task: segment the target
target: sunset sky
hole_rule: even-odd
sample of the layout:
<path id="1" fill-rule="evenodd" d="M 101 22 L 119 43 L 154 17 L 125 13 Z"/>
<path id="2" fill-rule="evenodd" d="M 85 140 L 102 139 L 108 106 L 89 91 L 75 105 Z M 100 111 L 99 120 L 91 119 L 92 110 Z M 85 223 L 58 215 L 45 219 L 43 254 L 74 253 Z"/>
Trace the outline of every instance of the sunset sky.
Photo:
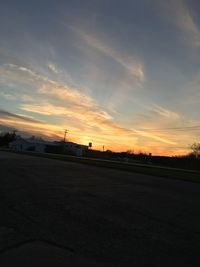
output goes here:
<path id="1" fill-rule="evenodd" d="M 23 136 L 32 135 L 41 136 L 47 139 L 58 140 L 63 137 L 65 127 L 69 130 L 68 139 L 82 144 L 93 143 L 93 149 L 102 149 L 103 145 L 108 149 L 115 151 L 133 150 L 137 152 L 150 152 L 154 155 L 177 155 L 188 153 L 190 144 L 194 142 L 199 142 L 200 131 L 200 1 L 188 0 L 86 0 L 39 0 L 30 1 L 26 0 L 1 0 L 0 13 L 0 131 L 7 131 L 15 128 Z"/>

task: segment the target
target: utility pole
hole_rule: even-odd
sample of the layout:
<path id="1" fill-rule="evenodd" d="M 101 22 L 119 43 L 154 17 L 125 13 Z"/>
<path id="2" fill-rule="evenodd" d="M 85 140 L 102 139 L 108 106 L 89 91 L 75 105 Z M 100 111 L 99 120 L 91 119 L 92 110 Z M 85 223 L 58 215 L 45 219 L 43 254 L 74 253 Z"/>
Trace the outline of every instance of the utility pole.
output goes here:
<path id="1" fill-rule="evenodd" d="M 64 129 L 64 142 L 66 142 L 66 136 L 68 132 L 68 130 L 66 129 Z"/>

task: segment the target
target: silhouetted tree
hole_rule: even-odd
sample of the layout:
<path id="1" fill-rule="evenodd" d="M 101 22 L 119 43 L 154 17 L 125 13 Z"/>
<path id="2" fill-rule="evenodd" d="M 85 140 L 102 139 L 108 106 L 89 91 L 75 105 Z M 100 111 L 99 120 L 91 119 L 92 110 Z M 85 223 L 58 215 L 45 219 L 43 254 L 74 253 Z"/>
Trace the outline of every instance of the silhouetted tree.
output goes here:
<path id="1" fill-rule="evenodd" d="M 131 155 L 134 154 L 134 150 L 129 149 L 129 150 L 126 151 L 127 155 Z"/>
<path id="2" fill-rule="evenodd" d="M 192 151 L 193 149 L 193 154 L 197 157 L 199 157 L 200 155 L 200 143 L 193 143 L 191 147 Z"/>
<path id="3" fill-rule="evenodd" d="M 3 147 L 8 147 L 9 143 L 15 140 L 16 139 L 16 135 L 15 131 L 11 133 L 9 133 L 9 132 L 1 134 L 0 137 L 0 146 Z"/>

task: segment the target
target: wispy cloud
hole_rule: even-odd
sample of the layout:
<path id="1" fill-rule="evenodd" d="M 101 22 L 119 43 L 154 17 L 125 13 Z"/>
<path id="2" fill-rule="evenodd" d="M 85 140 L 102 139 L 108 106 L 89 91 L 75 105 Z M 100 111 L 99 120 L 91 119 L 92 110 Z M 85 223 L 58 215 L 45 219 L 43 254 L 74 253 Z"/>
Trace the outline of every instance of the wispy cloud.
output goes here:
<path id="1" fill-rule="evenodd" d="M 13 94 L 10 94 L 3 91 L 0 91 L 0 97 L 2 97 L 6 99 L 7 100 L 15 100 L 16 98 L 17 97 Z"/>
<path id="2" fill-rule="evenodd" d="M 190 42 L 194 47 L 199 48 L 200 46 L 200 31 L 198 26 L 195 22 L 190 9 L 189 8 L 183 0 L 179 0 L 178 2 L 177 15 L 177 21 L 178 25 L 182 31 L 185 35 L 186 36 L 186 40 Z"/>
<path id="3" fill-rule="evenodd" d="M 21 105 L 21 109 L 30 112 L 37 113 L 45 115 L 65 115 L 73 118 L 79 121 L 79 123 L 83 122 L 88 125 L 90 126 L 94 126 L 101 132 L 108 136 L 112 135 L 112 139 L 116 139 L 113 135 L 118 135 L 122 134 L 124 136 L 122 137 L 116 137 L 119 141 L 123 139 L 124 138 L 128 139 L 134 136 L 142 136 L 156 140 L 160 142 L 173 145 L 176 144 L 176 143 L 165 138 L 154 134 L 139 130 L 132 129 L 128 129 L 120 126 L 112 121 L 110 117 L 104 116 L 107 114 L 102 113 L 89 111 L 89 112 L 83 114 L 79 112 L 79 110 L 62 107 L 58 106 L 54 106 L 47 103 L 43 103 L 39 105 Z"/>
<path id="4" fill-rule="evenodd" d="M 56 74 L 60 73 L 60 71 L 56 65 L 52 63 L 48 63 L 50 64 L 47 64 L 48 68 L 53 72 Z"/>
<path id="5" fill-rule="evenodd" d="M 151 138 L 158 141 L 162 142 L 166 144 L 176 145 L 176 142 L 172 141 L 169 140 L 169 139 L 162 137 L 159 136 L 148 132 L 149 131 L 134 130 L 140 135 L 146 137 Z"/>
<path id="6" fill-rule="evenodd" d="M 154 104 L 152 109 L 151 110 L 161 116 L 172 120 L 177 119 L 181 118 L 179 117 L 181 116 L 177 113 L 170 110 Z"/>
<path id="7" fill-rule="evenodd" d="M 40 124 L 42 124 L 44 123 L 38 120 L 36 120 L 33 118 L 32 117 L 19 114 L 12 113 L 4 110 L 0 109 L 0 116 L 1 118 L 12 119 L 16 119 L 28 122 Z"/>
<path id="8" fill-rule="evenodd" d="M 125 127 L 119 123 L 116 123 L 115 120 L 110 113 L 100 106 L 91 96 L 83 94 L 80 89 L 64 84 L 58 82 L 40 74 L 26 67 L 14 65 L 8 65 L 11 71 L 10 75 L 12 76 L 12 69 L 17 80 L 24 79 L 28 82 L 35 85 L 35 97 L 30 99 L 32 101 L 23 101 L 18 107 L 23 111 L 31 114 L 40 114 L 44 119 L 56 121 L 56 125 L 52 125 L 48 123 L 43 123 L 34 121 L 30 118 L 17 115 L 1 118 L 0 122 L 10 126 L 14 125 L 20 129 L 33 132 L 40 135 L 45 133 L 48 137 L 56 136 L 55 134 L 61 138 L 63 134 L 63 130 L 67 123 L 73 131 L 73 137 L 82 142 L 94 138 L 97 145 L 103 144 L 111 148 L 115 147 L 115 150 L 121 150 L 130 148 L 137 144 L 138 138 L 142 137 L 153 140 L 158 143 L 174 145 L 174 141 L 170 140 L 165 136 L 158 135 L 144 131 L 137 130 L 133 128 Z M 155 109 L 164 116 L 168 116 L 170 113 L 158 106 L 153 108 Z M 20 76 L 22 72 L 24 75 Z"/>
<path id="9" fill-rule="evenodd" d="M 75 119 L 79 125 L 84 124 L 90 126 L 94 126 L 100 130 L 98 131 L 104 132 L 105 130 L 106 134 L 122 133 L 125 134 L 129 134 L 132 132 L 128 129 L 126 129 L 116 124 L 112 121 L 112 117 L 110 116 L 105 112 L 100 110 L 98 111 L 89 110 L 87 106 L 87 110 L 82 107 L 68 107 L 58 106 L 48 103 L 41 102 L 40 104 L 31 105 L 27 104 L 23 104 L 19 107 L 23 110 L 29 112 L 36 113 L 49 116 L 63 116 L 69 117 Z"/>
<path id="10" fill-rule="evenodd" d="M 143 64 L 131 56 L 124 53 L 120 53 L 115 49 L 106 44 L 106 42 L 101 40 L 95 36 L 92 35 L 86 32 L 81 30 L 74 27 L 71 27 L 71 31 L 72 30 L 81 37 L 82 40 L 90 47 L 97 50 L 102 53 L 108 57 L 112 58 L 112 59 L 123 67 L 129 74 L 130 75 L 137 79 L 138 82 L 141 83 L 144 81 L 145 78 Z"/>
<path id="11" fill-rule="evenodd" d="M 62 135 L 63 129 L 62 127 L 53 125 L 36 120 L 32 118 L 26 116 L 8 112 L 4 110 L 0 110 L 0 125 L 1 125 L 5 126 L 3 128 L 11 129 L 15 129 L 16 130 L 20 133 L 24 133 L 24 132 L 29 135 L 33 134 L 41 136 L 45 136 L 49 138 L 58 138 Z"/>
<path id="12" fill-rule="evenodd" d="M 97 106 L 96 102 L 90 97 L 86 95 L 81 93 L 80 91 L 73 87 L 65 85 L 63 85 L 57 82 L 50 80 L 49 80 L 44 83 L 41 86 L 38 90 L 38 93 L 42 95 L 44 95 L 54 97 L 60 100 L 61 101 L 67 101 L 68 104 L 75 104 L 79 106 L 84 106 L 90 108 L 96 106 Z"/>
<path id="13" fill-rule="evenodd" d="M 194 18 L 195 10 L 192 10 L 189 5 L 190 3 L 183 0 L 171 0 L 163 2 L 159 2 L 163 7 L 166 13 L 167 10 L 167 19 L 174 23 L 179 29 L 181 32 L 184 39 L 184 42 L 188 43 L 192 48 L 199 48 L 200 46 L 200 30 L 198 24 L 196 23 Z"/>
<path id="14" fill-rule="evenodd" d="M 16 70 L 24 72 L 28 74 L 33 77 L 38 79 L 42 77 L 41 76 L 29 68 L 22 66 L 21 66 L 14 64 L 8 63 L 10 64 L 5 64 L 5 66 L 7 66 L 12 69 L 16 69 Z"/>
<path id="15" fill-rule="evenodd" d="M 22 94 L 21 96 L 20 94 L 20 98 L 22 101 L 27 103 L 28 102 L 33 102 L 34 101 L 34 97 L 26 94 Z"/>

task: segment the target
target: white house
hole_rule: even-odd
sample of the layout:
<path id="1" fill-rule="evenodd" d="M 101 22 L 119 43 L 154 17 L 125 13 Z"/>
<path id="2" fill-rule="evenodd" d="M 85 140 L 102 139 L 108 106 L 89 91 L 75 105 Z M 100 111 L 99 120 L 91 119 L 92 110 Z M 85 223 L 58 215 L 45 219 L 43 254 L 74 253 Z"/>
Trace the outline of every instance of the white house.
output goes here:
<path id="1" fill-rule="evenodd" d="M 13 150 L 20 151 L 31 151 L 42 152 L 46 152 L 47 146 L 55 146 L 57 145 L 53 142 L 45 141 L 41 139 L 24 139 L 20 138 L 10 143 L 9 148 Z"/>
<path id="2" fill-rule="evenodd" d="M 88 148 L 88 146 L 78 144 L 71 142 L 67 142 L 66 141 L 65 146 L 69 152 L 70 150 L 72 154 L 76 156 L 83 156 L 85 152 Z"/>
<path id="3" fill-rule="evenodd" d="M 89 147 L 84 145 L 74 143 L 72 142 L 56 142 L 45 141 L 41 139 L 32 138 L 30 139 L 26 139 L 20 138 L 10 143 L 9 148 L 16 151 L 29 151 L 42 152 L 55 153 L 59 153 L 70 154 L 76 156 L 83 156 L 86 151 Z"/>

